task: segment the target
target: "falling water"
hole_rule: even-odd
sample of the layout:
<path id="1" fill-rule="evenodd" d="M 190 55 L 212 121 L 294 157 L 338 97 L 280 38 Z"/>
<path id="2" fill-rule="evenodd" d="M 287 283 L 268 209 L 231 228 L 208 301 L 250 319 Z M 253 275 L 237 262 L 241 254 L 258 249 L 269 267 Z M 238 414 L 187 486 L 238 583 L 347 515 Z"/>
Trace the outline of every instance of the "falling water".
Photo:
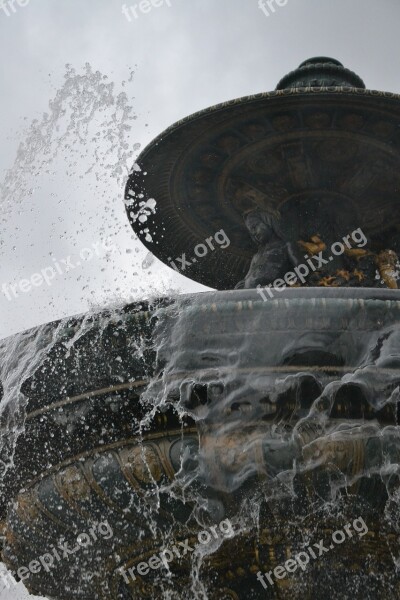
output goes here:
<path id="1" fill-rule="evenodd" d="M 57 161 L 61 161 L 62 171 L 69 178 L 85 180 L 90 173 L 97 183 L 109 186 L 111 180 L 115 180 L 116 188 L 120 189 L 132 167 L 133 157 L 141 146 L 132 140 L 133 124 L 137 118 L 124 90 L 125 81 L 120 88 L 105 75 L 86 64 L 82 73 L 67 65 L 63 83 L 49 103 L 48 110 L 39 118 L 34 119 L 24 132 L 13 163 L 0 183 L 1 202 L 1 220 L 5 225 L 11 214 L 25 210 L 42 184 L 42 178 L 51 181 L 58 173 L 60 167 Z M 23 388 L 40 368 L 57 345 L 65 343 L 67 352 L 85 333 L 91 319 L 89 315 L 81 321 L 74 337 L 66 340 L 64 334 L 69 321 L 42 326 L 14 336 L 0 342 L 0 469 L 1 476 L 0 497 L 3 504 L 6 500 L 7 484 L 15 467 L 14 456 L 16 444 L 24 433 L 28 400 Z M 128 80 L 132 81 L 133 71 Z"/>
<path id="2" fill-rule="evenodd" d="M 180 470 L 170 488 L 177 497 L 180 493 L 195 506 L 196 518 L 204 524 L 204 510 L 208 515 L 208 522 L 218 522 L 228 515 L 238 534 L 260 531 L 271 520 L 277 534 L 285 526 L 285 537 L 293 555 L 321 536 L 330 527 L 339 529 L 353 518 L 360 516 L 368 522 L 380 519 L 380 535 L 385 536 L 391 573 L 381 572 L 380 560 L 367 553 L 367 560 L 371 565 L 370 575 L 354 572 L 347 575 L 348 590 L 369 589 L 369 593 L 380 593 L 385 586 L 395 594 L 399 556 L 399 489 L 400 434 L 397 426 L 400 376 L 400 328 L 396 321 L 398 303 L 382 302 L 379 309 L 376 300 L 301 300 L 264 302 L 254 297 L 209 294 L 182 300 L 170 310 L 169 319 L 160 319 L 156 333 L 158 374 L 143 396 L 150 406 L 170 404 L 184 418 L 190 417 L 196 423 L 200 446 L 186 448 Z M 326 563 L 314 572 L 322 587 L 314 586 L 314 593 L 334 587 L 337 576 L 333 568 L 330 575 Z M 288 586 L 288 598 L 308 597 L 311 575 Z M 192 591 L 198 588 L 198 570 L 192 569 Z M 254 598 L 263 597 L 263 590 L 257 581 Z M 263 547 L 256 532 L 253 539 Z M 198 598 L 205 598 L 204 589 Z"/>
<path id="3" fill-rule="evenodd" d="M 14 163 L 0 183 L 1 201 L 1 218 L 5 222 L 11 211 L 21 210 L 40 184 L 39 176 L 53 177 L 56 160 L 61 157 L 66 174 L 83 179 L 90 173 L 94 174 L 96 181 L 106 183 L 115 178 L 118 187 L 122 185 L 131 169 L 134 155 L 140 148 L 140 144 L 132 143 L 132 127 L 136 117 L 125 91 L 116 91 L 116 85 L 105 75 L 95 70 L 87 63 L 82 74 L 67 64 L 63 84 L 49 103 L 48 111 L 40 118 L 34 119 L 22 136 L 23 140 L 18 147 Z M 10 425 L 7 439 L 3 437 L 0 451 L 2 458 L 1 465 L 2 475 L 12 460 L 14 442 L 23 425 L 24 400 L 21 388 L 24 382 L 38 368 L 41 360 L 51 348 L 58 331 L 45 327 L 21 334 L 2 343 L 0 364 L 3 395 L 1 404 L 3 417 Z M 52 340 L 47 341 L 49 334 Z"/>
<path id="4" fill-rule="evenodd" d="M 23 430 L 26 404 L 26 398 L 21 389 L 23 385 L 35 372 L 39 367 L 43 359 L 51 349 L 57 339 L 58 328 L 45 325 L 34 330 L 22 333 L 0 342 L 1 422 L 0 439 L 0 463 L 1 477 L 3 481 L 9 469 L 13 467 L 13 455 L 16 442 Z M 1 490 L 2 495 L 5 490 Z"/>
<path id="5" fill-rule="evenodd" d="M 111 556 L 117 566 L 131 544 L 149 545 L 154 553 L 186 539 L 193 545 L 193 527 L 205 530 L 227 519 L 235 535 L 212 540 L 185 559 L 185 570 L 171 563 L 174 578 L 160 572 L 144 581 L 146 592 L 160 598 L 214 599 L 213 579 L 207 575 L 215 560 L 223 565 L 228 560 L 243 578 L 241 548 L 257 548 L 259 555 L 282 543 L 289 544 L 289 554 L 282 554 L 279 563 L 361 516 L 368 524 L 379 522 L 380 535 L 391 540 L 385 556 L 391 560 L 393 576 L 381 575 L 368 550 L 372 537 L 349 539 L 329 555 L 340 561 L 341 554 L 366 552 L 371 565 L 369 575 L 357 571 L 346 574 L 348 589 L 395 590 L 398 557 L 399 513 L 398 470 L 400 443 L 397 424 L 400 348 L 400 330 L 394 318 L 398 310 L 397 302 L 368 300 L 291 298 L 265 303 L 252 292 L 208 293 L 99 313 L 41 328 L 6 341 L 2 348 L 3 405 L 15 439 L 22 434 L 25 444 L 36 444 L 34 419 L 49 413 L 45 459 L 50 467 L 57 465 L 56 441 L 62 432 L 65 457 L 79 455 L 91 438 L 98 454 L 91 469 L 115 505 L 122 507 L 124 516 L 105 505 L 101 514 L 112 522 L 115 546 L 97 550 L 98 567 L 90 556 L 76 556 L 63 575 L 64 585 L 80 598 L 91 593 Z M 338 575 L 333 565 L 322 558 L 294 580 L 280 598 L 308 598 L 312 577 L 317 577 L 318 591 L 334 586 Z M 117 474 L 115 443 L 126 438 L 127 428 L 139 446 L 118 449 L 119 461 L 136 470 L 144 484 L 140 493 L 127 492 Z M 168 458 L 176 475 L 161 476 L 163 467 L 156 457 L 152 427 L 165 419 L 170 423 L 163 435 L 173 436 Z M 253 569 L 245 581 L 251 598 L 269 597 L 258 582 Z M 77 496 L 87 497 L 78 475 L 82 467 L 76 461 L 70 465 Z M 47 540 L 37 532 L 29 555 L 41 554 Z M 55 596 L 60 574 L 49 575 L 49 595 Z M 10 438 L 3 436 L 3 452 L 12 457 Z M 103 582 L 100 593 L 110 599 L 115 592 Z M 86 505 L 96 519 L 99 509 L 96 500 Z M 110 389 L 91 402 L 89 391 Z M 16 523 L 18 508 L 12 508 L 10 520 Z M 50 475 L 44 479 L 42 495 L 52 479 Z M 61 407 L 51 416 L 50 403 Z M 23 414 L 30 415 L 24 432 Z M 8 547 L 8 560 L 13 561 L 13 550 Z M 67 471 L 62 476 L 58 484 L 66 481 Z M 83 577 L 76 587 L 77 572 Z M 70 406 L 64 399 L 77 399 Z"/>

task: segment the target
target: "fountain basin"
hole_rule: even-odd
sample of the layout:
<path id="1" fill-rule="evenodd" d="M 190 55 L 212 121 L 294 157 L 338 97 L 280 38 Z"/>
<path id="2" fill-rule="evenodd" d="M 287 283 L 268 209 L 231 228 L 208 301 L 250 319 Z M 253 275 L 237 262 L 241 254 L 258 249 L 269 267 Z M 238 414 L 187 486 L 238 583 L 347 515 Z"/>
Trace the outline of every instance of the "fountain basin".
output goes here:
<path id="1" fill-rule="evenodd" d="M 400 300 L 396 290 L 302 288 L 282 290 L 266 303 L 255 290 L 204 293 L 160 301 L 152 306 L 131 306 L 117 312 L 67 321 L 59 330 L 57 341 L 37 371 L 25 382 L 22 391 L 27 400 L 24 430 L 17 440 L 13 466 L 2 482 L 5 531 L 3 560 L 13 572 L 48 552 L 62 538 L 71 543 L 97 523 L 107 521 L 114 535 L 108 539 L 100 537 L 50 569 L 30 574 L 23 582 L 34 593 L 53 598 L 118 598 L 161 597 L 168 590 L 186 597 L 195 597 L 194 554 L 170 564 L 176 580 L 159 570 L 126 581 L 122 573 L 159 553 L 169 541 L 189 539 L 195 546 L 198 532 L 228 519 L 236 533 L 223 539 L 218 548 L 209 547 L 202 563 L 203 582 L 213 599 L 307 597 L 348 577 L 348 586 L 365 585 L 382 590 L 379 570 L 386 572 L 385 589 L 398 594 L 391 557 L 397 553 L 396 525 L 389 517 L 397 482 L 396 469 L 399 459 L 396 428 L 398 417 L 396 388 L 400 379 Z M 266 593 L 255 574 L 273 569 L 299 548 L 306 534 L 316 540 L 362 514 L 370 531 L 355 551 L 350 543 L 330 560 L 328 573 L 321 558 L 301 579 L 279 580 Z M 361 573 L 366 560 L 370 560 L 370 574 Z M 247 510 L 258 502 L 257 516 Z M 353 567 L 343 576 L 350 556 Z"/>

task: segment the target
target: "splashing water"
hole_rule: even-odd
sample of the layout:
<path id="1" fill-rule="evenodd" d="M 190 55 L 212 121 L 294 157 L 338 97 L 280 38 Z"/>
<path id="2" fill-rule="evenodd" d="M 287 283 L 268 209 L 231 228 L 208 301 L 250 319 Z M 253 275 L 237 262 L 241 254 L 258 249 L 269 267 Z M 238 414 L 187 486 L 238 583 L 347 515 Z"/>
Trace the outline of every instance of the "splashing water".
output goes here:
<path id="1" fill-rule="evenodd" d="M 18 438 L 24 431 L 25 411 L 27 400 L 21 389 L 26 381 L 34 374 L 57 341 L 59 329 L 51 325 L 43 325 L 37 329 L 19 334 L 0 342 L 0 479 L 3 483 L 8 471 L 14 466 L 13 461 L 15 448 Z M 0 485 L 0 495 L 4 503 L 4 490 Z"/>
<path id="2" fill-rule="evenodd" d="M 389 562 L 391 573 L 382 576 L 371 570 L 376 580 L 363 585 L 377 591 L 387 585 L 394 592 L 399 560 L 399 490 L 400 436 L 398 422 L 400 351 L 400 328 L 396 321 L 397 303 L 382 305 L 380 315 L 374 301 L 337 301 L 335 319 L 329 322 L 329 304 L 312 300 L 290 304 L 287 300 L 270 302 L 270 312 L 263 302 L 250 302 L 248 309 L 243 296 L 220 307 L 221 294 L 210 295 L 208 303 L 201 297 L 178 301 L 169 315 L 169 324 L 161 318 L 156 331 L 158 372 L 143 397 L 150 407 L 172 405 L 184 420 L 188 415 L 195 421 L 199 436 L 199 447 L 184 458 L 181 467 L 169 489 L 176 496 L 183 493 L 186 499 L 210 514 L 215 523 L 228 514 L 238 533 L 265 529 L 267 514 L 279 532 L 284 525 L 287 530 L 286 545 L 309 542 L 324 530 L 322 523 L 339 528 L 351 514 L 361 514 L 366 519 L 380 519 L 381 535 L 397 541 L 390 544 Z M 300 598 L 309 592 L 312 579 L 288 586 L 288 598 Z M 349 589 L 355 591 L 362 583 L 364 575 L 355 573 L 349 579 Z M 333 585 L 336 576 L 319 574 L 322 591 Z M 193 570 L 192 593 L 199 581 Z M 208 598 L 204 591 L 195 598 Z M 307 320 L 305 315 L 313 311 L 313 317 Z"/>
<path id="3" fill-rule="evenodd" d="M 2 201 L 2 220 L 17 207 L 22 207 L 38 187 L 40 174 L 49 177 L 54 173 L 50 170 L 57 158 L 62 157 L 66 174 L 82 179 L 92 172 L 98 182 L 106 182 L 113 178 L 120 187 L 131 170 L 134 154 L 140 149 L 140 144 L 134 144 L 130 138 L 133 123 L 137 118 L 125 92 L 117 92 L 115 84 L 98 71 L 94 71 L 87 63 L 83 74 L 79 74 L 68 64 L 64 84 L 49 103 L 49 111 L 43 114 L 42 118 L 34 120 L 24 135 L 24 141 L 20 144 L 13 166 L 7 171 L 4 179 L 0 186 Z"/>
<path id="4" fill-rule="evenodd" d="M 186 570 L 177 567 L 177 578 L 160 575 L 143 583 L 148 597 L 211 600 L 236 596 L 215 596 L 208 572 L 213 561 L 244 577 L 241 560 L 254 561 L 253 553 L 268 556 L 282 545 L 292 544 L 289 556 L 321 538 L 329 528 L 338 529 L 356 515 L 380 520 L 380 530 L 398 538 L 400 439 L 397 426 L 397 413 L 400 355 L 400 329 L 393 319 L 398 309 L 397 302 L 309 299 L 276 300 L 266 305 L 251 291 L 193 296 L 160 302 L 154 307 L 140 306 L 94 314 L 37 330 L 8 341 L 2 350 L 7 406 L 15 402 L 24 409 L 29 400 L 27 427 L 31 435 L 49 413 L 41 467 L 57 468 L 56 474 L 45 476 L 43 486 L 36 484 L 42 503 L 62 489 L 58 518 L 85 522 L 76 506 L 95 517 L 105 494 L 108 498 L 101 509 L 113 525 L 115 546 L 96 559 L 111 561 L 116 571 L 122 560 L 130 564 L 134 546 L 137 560 L 190 537 L 196 524 L 204 529 L 229 518 L 235 535 L 216 539 L 186 558 Z M 76 562 L 63 569 L 64 585 L 91 599 L 93 581 L 105 570 L 76 556 Z M 302 598 L 308 592 L 316 571 L 294 580 L 282 598 Z M 321 559 L 317 568 L 319 591 L 334 584 L 337 572 Z M 254 599 L 265 596 L 252 571 L 245 581 Z M 399 553 L 394 541 L 390 548 L 393 572 L 385 584 L 393 588 Z M 102 492 L 91 500 L 86 480 L 94 478 Z M 348 575 L 349 589 L 356 590 L 365 575 L 356 571 L 353 579 Z M 362 554 L 364 541 L 355 539 L 345 552 Z M 30 539 L 32 557 L 43 550 L 43 539 Z M 371 592 L 383 585 L 382 576 L 371 573 Z M 115 590 L 106 587 L 98 597 L 114 598 Z M 49 594 L 57 598 L 57 589 L 48 576 Z M 76 583 L 76 575 L 81 569 L 87 579 Z M 17 420 L 17 431 L 23 432 L 23 419 Z M 59 465 L 61 458 L 68 458 L 68 467 Z M 59 458 L 54 450 L 57 444 L 63 449 Z M 90 457 L 82 461 L 82 453 L 90 449 Z M 18 519 L 14 508 L 9 519 Z M 277 562 L 289 558 L 284 552 Z M 11 448 L 4 436 L 4 449 Z M 134 474 L 135 485 L 127 486 Z"/>

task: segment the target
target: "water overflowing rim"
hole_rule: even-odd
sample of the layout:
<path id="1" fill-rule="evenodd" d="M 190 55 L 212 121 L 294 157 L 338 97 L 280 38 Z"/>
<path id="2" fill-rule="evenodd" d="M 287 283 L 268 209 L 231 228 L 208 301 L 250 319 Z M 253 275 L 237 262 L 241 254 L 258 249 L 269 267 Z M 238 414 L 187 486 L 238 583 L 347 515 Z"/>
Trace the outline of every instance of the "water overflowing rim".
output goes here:
<path id="1" fill-rule="evenodd" d="M 326 300 L 330 301 L 339 300 L 356 300 L 391 302 L 395 304 L 400 303 L 400 290 L 372 288 L 347 288 L 308 287 L 304 288 L 290 288 L 280 289 L 270 288 L 274 298 L 270 301 L 264 301 L 261 295 L 256 289 L 240 290 L 209 291 L 183 294 L 174 296 L 158 298 L 149 303 L 148 309 L 131 313 L 126 310 L 131 304 L 124 305 L 119 312 L 115 308 L 110 313 L 107 307 L 97 313 L 93 313 L 93 322 L 92 326 L 96 326 L 96 319 L 109 317 L 111 322 L 114 314 L 116 318 L 115 322 L 128 322 L 139 325 L 147 323 L 153 318 L 163 314 L 168 314 L 178 307 L 184 308 L 190 304 L 195 307 L 200 305 L 229 302 L 240 302 L 251 301 L 267 305 L 280 300 Z M 71 321 L 75 321 L 78 329 L 87 313 L 84 313 L 50 322 L 46 325 L 56 328 L 65 321 L 65 328 L 61 333 L 61 337 L 69 338 L 73 337 L 75 330 L 71 328 Z M 5 338 L 0 339 L 0 343 L 12 338 L 16 335 L 26 335 L 38 329 L 40 325 Z M 264 296 L 268 296 L 264 290 Z"/>

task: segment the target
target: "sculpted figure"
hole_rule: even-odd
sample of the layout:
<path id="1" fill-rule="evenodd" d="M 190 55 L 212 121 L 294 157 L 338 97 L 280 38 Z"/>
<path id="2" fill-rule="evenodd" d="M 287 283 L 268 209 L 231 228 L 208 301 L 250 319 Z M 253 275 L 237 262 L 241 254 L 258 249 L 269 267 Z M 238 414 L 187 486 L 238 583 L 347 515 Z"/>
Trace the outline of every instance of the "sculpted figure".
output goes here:
<path id="1" fill-rule="evenodd" d="M 271 283 L 276 279 L 292 269 L 297 263 L 290 243 L 284 240 L 279 228 L 279 216 L 275 213 L 260 209 L 255 209 L 247 213 L 244 218 L 246 226 L 252 239 L 259 247 L 258 251 L 254 256 L 251 262 L 249 270 L 244 279 L 237 284 L 236 289 L 241 288 L 255 288 L 259 285 L 267 285 Z"/>

